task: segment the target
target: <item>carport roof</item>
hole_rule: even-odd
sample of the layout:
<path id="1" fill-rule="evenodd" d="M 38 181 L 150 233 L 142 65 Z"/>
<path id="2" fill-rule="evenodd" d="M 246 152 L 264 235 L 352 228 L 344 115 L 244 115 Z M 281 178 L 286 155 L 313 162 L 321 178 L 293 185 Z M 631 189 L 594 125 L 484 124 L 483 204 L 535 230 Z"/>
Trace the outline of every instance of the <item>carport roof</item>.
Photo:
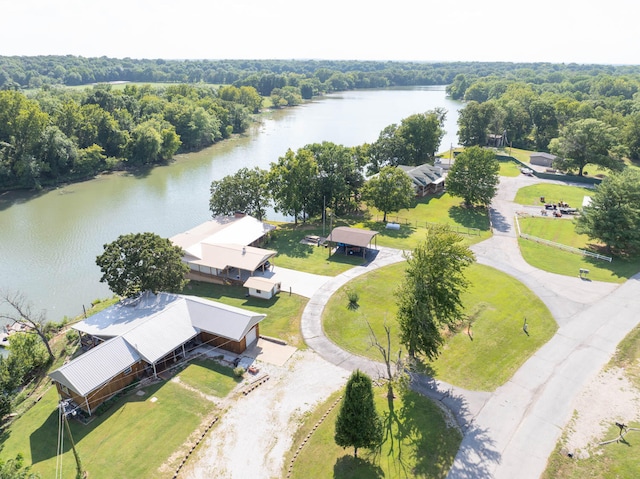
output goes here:
<path id="1" fill-rule="evenodd" d="M 358 228 L 344 227 L 338 227 L 333 229 L 331 233 L 327 239 L 328 241 L 366 248 L 371 242 L 371 240 L 379 233 L 376 231 L 366 230 Z"/>

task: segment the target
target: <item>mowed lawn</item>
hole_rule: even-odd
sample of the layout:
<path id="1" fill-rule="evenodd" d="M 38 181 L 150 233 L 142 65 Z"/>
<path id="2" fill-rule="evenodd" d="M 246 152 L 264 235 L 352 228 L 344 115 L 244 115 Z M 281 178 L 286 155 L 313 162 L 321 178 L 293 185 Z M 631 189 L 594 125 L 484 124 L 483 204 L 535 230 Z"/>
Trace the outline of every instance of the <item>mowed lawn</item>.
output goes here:
<path id="1" fill-rule="evenodd" d="M 538 349 L 551 338 L 557 329 L 557 324 L 542 301 L 520 282 L 505 273 L 476 263 L 468 268 L 467 276 L 472 284 L 463 297 L 466 319 L 457 332 L 451 335 L 437 360 L 424 364 L 436 378 L 472 390 L 493 390 L 502 384 Z M 379 269 L 355 279 L 336 292 L 325 307 L 323 323 L 326 334 L 334 342 L 350 352 L 381 361 L 380 352 L 371 345 L 368 321 L 379 340 L 384 340 L 384 323 L 392 327 L 391 346 L 394 355 L 402 348 L 399 341 L 396 314 L 397 309 L 394 292 L 403 277 L 405 265 L 401 263 Z M 349 309 L 347 294 L 350 290 L 359 294 L 358 309 Z M 529 337 L 522 331 L 525 317 L 529 326 Z M 473 341 L 467 332 L 470 323 Z"/>
<path id="2" fill-rule="evenodd" d="M 277 230 L 271 233 L 270 241 L 263 247 L 279 252 L 272 262 L 277 266 L 290 269 L 328 276 L 335 276 L 349 269 L 354 266 L 362 264 L 365 260 L 358 256 L 335 255 L 329 256 L 329 249 L 321 246 L 305 244 L 301 241 L 308 235 L 323 237 L 329 236 L 331 224 L 326 222 L 323 235 L 323 224 L 311 223 L 305 225 L 279 224 Z M 333 226 L 344 226 L 346 222 L 342 221 L 336 222 Z"/>
<path id="3" fill-rule="evenodd" d="M 295 462 L 291 477 L 300 479 L 317 478 L 352 479 L 393 478 L 445 478 L 451 466 L 462 439 L 459 430 L 448 426 L 441 409 L 429 399 L 412 391 L 396 395 L 391 408 L 386 397 L 386 388 L 375 388 L 375 401 L 377 412 L 383 419 L 384 441 L 377 455 L 365 449 L 359 449 L 357 460 L 353 455 L 353 448 L 344 449 L 336 445 L 334 439 L 335 423 L 339 410 L 339 404 L 330 412 L 305 445 Z M 293 448 L 297 447 L 334 402 L 338 392 L 313 413 L 298 430 L 293 442 Z M 281 476 L 286 478 L 293 451 L 291 451 L 286 462 L 287 468 Z"/>
<path id="4" fill-rule="evenodd" d="M 300 334 L 300 318 L 308 300 L 304 297 L 283 292 L 268 300 L 247 296 L 247 289 L 243 287 L 221 285 L 192 281 L 186 287 L 184 293 L 201 297 L 262 314 L 266 314 L 266 318 L 260 323 L 260 334 L 285 340 L 291 345 L 300 349 L 307 348 Z"/>
<path id="5" fill-rule="evenodd" d="M 517 193 L 514 202 L 523 205 L 543 205 L 539 198 L 544 197 L 547 203 L 557 203 L 561 201 L 568 204 L 573 208 L 582 209 L 583 197 L 594 195 L 594 189 L 586 187 L 546 183 L 541 183 L 520 188 Z"/>
<path id="6" fill-rule="evenodd" d="M 535 267 L 545 271 L 568 276 L 578 276 L 579 269 L 589 269 L 589 280 L 619 283 L 624 282 L 640 270 L 640 263 L 639 258 L 624 258 L 615 257 L 611 262 L 571 252 L 528 239 L 518 238 L 521 253 L 526 262 Z M 575 233 L 575 221 L 550 217 L 519 218 L 521 231 L 532 236 L 555 242 L 567 246 L 605 255 L 607 254 L 600 245 L 593 243 L 586 235 Z"/>
<path id="7" fill-rule="evenodd" d="M 188 440 L 207 418 L 215 412 L 215 405 L 197 393 L 171 381 L 163 382 L 142 388 L 144 395 L 130 393 L 120 398 L 105 412 L 86 425 L 70 420 L 70 427 L 83 467 L 92 479 L 129 478 L 133 479 L 171 477 L 182 456 L 168 460 L 176 451 L 188 452 Z M 19 452 L 23 453 L 27 464 L 33 463 L 33 470 L 44 478 L 55 477 L 57 443 L 59 424 L 57 405 L 58 397 L 56 390 L 52 386 L 44 395 L 41 400 L 13 423 L 4 433 L 2 439 L 2 457 L 13 457 Z M 62 477 L 75 477 L 75 463 L 69 439 L 65 434 Z M 215 384 L 219 379 L 226 383 L 228 374 L 221 378 L 218 372 L 209 370 L 207 381 Z"/>
<path id="8" fill-rule="evenodd" d="M 487 210 L 482 208 L 465 208 L 462 199 L 444 193 L 437 196 L 429 196 L 415 200 L 414 205 L 410 208 L 401 210 L 387 215 L 387 222 L 392 222 L 400 224 L 400 230 L 386 229 L 386 224 L 383 220 L 383 213 L 370 208 L 365 216 L 367 219 L 355 222 L 353 226 L 380 232 L 376 238 L 378 245 L 402 249 L 414 249 L 418 242 L 423 240 L 427 226 L 431 224 L 446 224 L 463 235 L 464 243 L 468 245 L 474 244 L 490 237 L 491 235 L 488 214 Z"/>

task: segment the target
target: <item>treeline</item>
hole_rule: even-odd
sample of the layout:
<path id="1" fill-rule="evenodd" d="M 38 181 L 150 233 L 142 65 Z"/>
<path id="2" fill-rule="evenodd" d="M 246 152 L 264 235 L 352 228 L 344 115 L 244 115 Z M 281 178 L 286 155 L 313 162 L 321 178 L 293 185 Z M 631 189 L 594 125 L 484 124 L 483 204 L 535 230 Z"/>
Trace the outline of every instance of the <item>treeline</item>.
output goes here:
<path id="1" fill-rule="evenodd" d="M 262 96 L 269 96 L 274 88 L 294 87 L 302 90 L 304 99 L 314 94 L 358 88 L 381 88 L 397 86 L 446 85 L 452 83 L 456 75 L 463 74 L 469 80 L 491 76 L 520 80 L 526 82 L 540 82 L 549 77 L 552 81 L 577 75 L 620 75 L 640 73 L 640 67 L 634 66 L 491 62 L 409 62 L 302 60 L 187 60 L 91 58 L 72 56 L 0 56 L 0 89 L 16 89 L 39 88 L 45 85 L 65 85 L 70 86 L 113 81 L 228 84 L 239 86 L 253 86 Z"/>
<path id="2" fill-rule="evenodd" d="M 0 91 L 0 188 L 31 188 L 90 177 L 101 171 L 148 166 L 166 161 L 178 152 L 204 148 L 235 133 L 242 133 L 251 122 L 251 115 L 261 108 L 263 99 L 254 88 L 226 86 L 219 89 L 203 85 L 172 85 L 161 87 L 127 85 L 122 89 L 114 89 L 110 84 L 101 84 L 82 90 L 47 87 L 39 90 L 29 97 L 18 91 L 8 90 Z"/>
<path id="3" fill-rule="evenodd" d="M 528 74 L 520 78 L 515 75 L 498 76 L 493 74 L 487 76 L 459 74 L 447 88 L 448 94 L 454 99 L 464 100 L 467 104 L 460 114 L 458 131 L 460 143 L 465 146 L 490 144 L 505 133 L 508 144 L 519 148 L 564 154 L 572 159 L 581 152 L 562 149 L 563 139 L 569 139 L 571 143 L 580 135 L 605 138 L 598 143 L 607 147 L 601 156 L 626 157 L 636 161 L 640 158 L 640 66 L 617 67 L 610 66 L 580 71 L 573 71 L 559 68 L 554 71 L 530 69 Z"/>
<path id="4" fill-rule="evenodd" d="M 393 124 L 384 128 L 375 142 L 351 147 L 325 142 L 306 145 L 294 152 L 290 149 L 266 170 L 256 167 L 252 169 L 244 168 L 211 184 L 210 209 L 214 216 L 231 214 L 240 211 L 262 219 L 269 205 L 273 205 L 276 210 L 294 218 L 294 222 L 323 213 L 327 207 L 339 215 L 357 210 L 364 193 L 363 189 L 365 182 L 364 172 L 375 173 L 383 171 L 387 166 L 433 164 L 444 133 L 445 111 L 434 110 L 404 118 L 399 124 Z M 413 197 L 412 183 L 406 175 L 399 170 L 391 168 L 399 173 L 400 178 L 391 179 L 386 190 L 370 195 L 372 202 L 389 203 L 398 183 L 405 179 L 409 198 Z"/>

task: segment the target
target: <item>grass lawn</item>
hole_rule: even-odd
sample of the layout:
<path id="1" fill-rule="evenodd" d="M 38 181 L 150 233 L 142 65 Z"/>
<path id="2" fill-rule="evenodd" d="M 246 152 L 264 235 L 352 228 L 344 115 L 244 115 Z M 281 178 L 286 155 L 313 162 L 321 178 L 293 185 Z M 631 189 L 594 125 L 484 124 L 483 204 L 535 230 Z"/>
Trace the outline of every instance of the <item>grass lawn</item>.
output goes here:
<path id="1" fill-rule="evenodd" d="M 522 175 L 520 168 L 523 168 L 519 163 L 512 161 L 504 161 L 500 160 L 499 163 L 500 167 L 499 174 L 500 176 L 509 177 L 516 177 Z"/>
<path id="2" fill-rule="evenodd" d="M 365 261 L 360 257 L 341 255 L 333 255 L 329 258 L 329 252 L 327 248 L 304 244 L 300 243 L 306 235 L 326 236 L 330 233 L 329 223 L 326 224 L 324 235 L 322 225 L 311 223 L 295 226 L 289 223 L 278 224 L 278 229 L 272 233 L 266 248 L 278 251 L 278 255 L 274 258 L 273 263 L 278 266 L 305 272 L 329 276 L 335 276 L 347 270 L 356 265 L 361 265 Z M 344 221 L 332 226 L 345 226 Z"/>
<path id="3" fill-rule="evenodd" d="M 600 478 L 631 478 L 638 477 L 638 464 L 640 464 L 640 431 L 630 431 L 625 437 L 626 443 L 620 442 L 615 442 L 598 448 L 596 453 L 585 459 L 571 458 L 562 453 L 565 438 L 561 438 L 549 460 L 546 471 L 542 476 L 543 479 L 563 478 L 567 479 Z M 631 381 L 635 388 L 640 388 L 640 327 L 635 327 L 618 346 L 616 353 L 608 366 L 624 368 L 624 373 Z M 619 428 L 612 424 L 608 431 L 599 440 L 603 441 L 618 437 Z M 631 421 L 629 427 L 640 428 L 640 423 Z"/>
<path id="4" fill-rule="evenodd" d="M 545 271 L 568 276 L 578 276 L 579 268 L 589 269 L 589 280 L 622 283 L 640 271 L 640 262 L 638 258 L 622 259 L 617 257 L 610 262 L 576 254 L 529 240 L 519 238 L 518 242 L 523 257 L 530 265 Z M 550 217 L 544 218 L 519 218 L 521 232 L 569 246 L 590 251 L 599 252 L 596 245 L 591 244 L 587 236 L 576 234 L 573 221 L 557 219 Z"/>
<path id="5" fill-rule="evenodd" d="M 546 307 L 532 292 L 512 277 L 492 268 L 474 263 L 466 272 L 471 285 L 463 297 L 467 319 L 472 323 L 473 342 L 467 334 L 467 321 L 460 331 L 449 338 L 438 359 L 426 365 L 436 378 L 472 390 L 493 390 L 504 382 L 538 349 L 551 338 L 557 329 L 557 325 Z M 406 265 L 402 263 L 379 269 L 355 279 L 336 292 L 324 309 L 323 324 L 327 336 L 341 347 L 349 351 L 380 361 L 380 353 L 371 346 L 367 320 L 380 340 L 384 337 L 384 322 L 392 327 L 392 352 L 401 349 L 399 342 L 395 316 L 397 309 L 393 292 L 401 280 Z M 354 310 L 347 309 L 348 301 L 346 293 L 350 288 L 359 294 L 359 307 Z M 530 337 L 521 331 L 525 315 L 529 324 Z"/>
<path id="6" fill-rule="evenodd" d="M 183 293 L 203 297 L 215 301 L 268 315 L 260 324 L 260 334 L 277 338 L 287 341 L 291 345 L 300 349 L 307 348 L 300 334 L 300 318 L 308 300 L 304 297 L 283 292 L 269 300 L 250 297 L 246 297 L 246 288 L 240 287 L 219 285 L 201 282 L 191 281 L 185 289 Z"/>
<path id="7" fill-rule="evenodd" d="M 367 213 L 367 219 L 356 222 L 353 226 L 378 231 L 377 244 L 384 246 L 402 249 L 413 249 L 419 241 L 423 240 L 427 225 L 435 223 L 446 224 L 463 235 L 465 244 L 469 245 L 474 244 L 490 237 L 491 235 L 487 210 L 479 208 L 469 209 L 462 206 L 462 199 L 445 193 L 438 196 L 432 196 L 416 199 L 412 207 L 387 215 L 387 221 L 401 224 L 400 230 L 388 230 L 383 220 L 383 213 L 371 208 Z"/>
<path id="8" fill-rule="evenodd" d="M 196 360 L 190 361 L 186 368 L 177 375 L 181 382 L 206 394 L 218 397 L 224 397 L 230 393 L 242 380 L 234 375 L 231 368 L 223 366 L 215 360 Z"/>
<path id="9" fill-rule="evenodd" d="M 214 412 L 215 405 L 199 395 L 173 382 L 163 382 L 144 388 L 145 396 L 129 394 L 121 398 L 107 411 L 86 426 L 71 420 L 70 425 L 75 444 L 84 468 L 92 479 L 171 477 L 181 458 L 175 458 L 163 472 L 158 472 L 172 454 L 181 448 L 206 417 Z M 27 464 L 33 463 L 33 470 L 40 473 L 43 478 L 54 477 L 56 466 L 56 453 L 58 430 L 57 393 L 55 388 L 50 388 L 40 401 L 3 432 L 1 441 L 3 457 L 13 457 L 19 452 L 23 453 Z M 68 438 L 65 436 L 62 477 L 75 477 L 75 463 Z M 210 380 L 214 381 L 217 373 L 211 371 Z M 158 399 L 152 403 L 151 398 Z"/>
<path id="10" fill-rule="evenodd" d="M 339 409 L 339 404 L 330 412 L 305 445 L 295 463 L 291 478 L 312 478 L 358 479 L 385 478 L 446 478 L 461 441 L 461 435 L 457 429 L 447 427 L 442 411 L 430 400 L 412 391 L 396 398 L 391 409 L 386 398 L 386 388 L 376 388 L 376 407 L 379 415 L 383 417 L 385 440 L 378 455 L 363 449 L 359 450 L 357 459 L 353 457 L 353 448 L 344 449 L 336 445 L 334 439 L 335 422 Z M 337 393 L 311 415 L 297 432 L 293 440 L 294 448 L 298 446 L 321 417 L 334 402 L 339 393 Z M 292 450 L 284 464 L 288 466 L 293 455 Z M 282 477 L 286 476 L 287 471 L 283 471 Z"/>
<path id="11" fill-rule="evenodd" d="M 594 192 L 593 188 L 545 183 L 541 183 L 535 185 L 527 186 L 519 189 L 514 200 L 516 204 L 527 205 L 542 205 L 540 198 L 544 197 L 546 202 L 553 203 L 557 203 L 562 200 L 570 205 L 571 207 L 581 209 L 584 196 L 592 196 Z"/>

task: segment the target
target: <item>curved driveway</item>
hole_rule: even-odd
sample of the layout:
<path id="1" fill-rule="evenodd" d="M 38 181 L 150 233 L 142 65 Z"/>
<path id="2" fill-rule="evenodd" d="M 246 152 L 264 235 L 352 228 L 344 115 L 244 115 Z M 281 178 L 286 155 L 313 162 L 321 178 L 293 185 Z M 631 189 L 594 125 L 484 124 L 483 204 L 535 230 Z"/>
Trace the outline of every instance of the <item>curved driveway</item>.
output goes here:
<path id="1" fill-rule="evenodd" d="M 489 265 L 516 277 L 539 296 L 551 311 L 559 326 L 556 335 L 530 358 L 508 382 L 493 392 L 472 392 L 423 376 L 414 378 L 414 388 L 434 399 L 442 401 L 455 415 L 464 433 L 463 440 L 448 477 L 452 479 L 464 478 L 533 479 L 540 477 L 563 429 L 571 417 L 573 399 L 607 362 L 624 336 L 638 323 L 640 306 L 640 275 L 635 276 L 623 285 L 588 281 L 544 272 L 532 267 L 522 259 L 518 248 L 513 218 L 520 207 L 512 202 L 519 187 L 540 182 L 537 178 L 523 177 L 501 179 L 498 193 L 492 204 L 491 215 L 494 232 L 493 237 L 472 247 L 479 263 Z M 355 277 L 377 268 L 403 260 L 402 251 L 381 247 L 376 258 L 368 264 L 354 268 L 328 281 L 312 296 L 303 313 L 301 327 L 305 342 L 327 360 L 348 370 L 361 369 L 376 377 L 384 371 L 382 364 L 343 351 L 325 337 L 322 329 L 321 316 L 326 302 L 337 289 Z M 529 334 L 535 334 L 535 324 L 529 324 Z"/>

